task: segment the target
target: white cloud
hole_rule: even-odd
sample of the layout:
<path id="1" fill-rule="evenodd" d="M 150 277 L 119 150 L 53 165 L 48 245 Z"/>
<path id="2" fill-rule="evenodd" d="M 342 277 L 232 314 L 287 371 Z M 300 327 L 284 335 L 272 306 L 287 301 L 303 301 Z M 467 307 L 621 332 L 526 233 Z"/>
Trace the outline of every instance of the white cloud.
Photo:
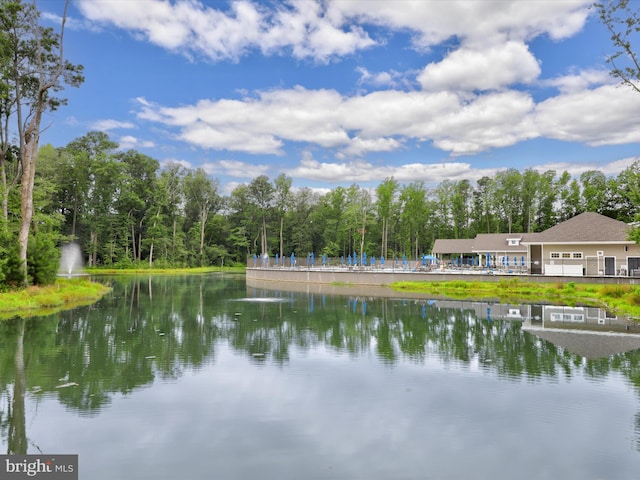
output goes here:
<path id="1" fill-rule="evenodd" d="M 441 90 L 460 90 L 467 91 L 501 89 L 516 83 L 532 83 L 540 74 L 540 67 L 537 61 L 524 43 L 511 41 L 480 50 L 475 48 L 463 47 L 450 53 L 443 61 L 427 65 L 418 77 L 423 89 L 432 91 Z"/>
<path id="2" fill-rule="evenodd" d="M 436 147 L 455 155 L 471 154 L 515 144 L 523 140 L 544 137 L 593 145 L 617 144 L 640 141 L 640 133 L 635 127 L 640 121 L 640 109 L 635 94 L 628 89 L 606 85 L 598 88 L 552 97 L 536 105 L 528 93 L 512 90 L 472 96 L 459 96 L 449 92 L 407 92 L 391 90 L 346 97 L 333 90 L 308 90 L 301 87 L 268 91 L 240 100 L 205 100 L 192 105 L 176 107 L 164 107 L 142 100 L 139 117 L 179 129 L 175 136 L 189 144 L 203 148 L 259 154 L 283 154 L 289 141 L 331 149 L 340 158 L 358 157 L 371 152 L 388 152 L 402 148 L 406 141 L 430 142 Z"/>
<path id="3" fill-rule="evenodd" d="M 79 0 L 78 7 L 88 20 L 101 24 L 109 24 L 130 31 L 141 38 L 166 49 L 213 60 L 237 59 L 248 52 L 258 50 L 265 55 L 290 51 L 295 58 L 312 58 L 323 62 L 334 56 L 348 55 L 376 44 L 365 29 L 369 25 L 380 25 L 398 31 L 409 31 L 413 33 L 415 45 L 420 48 L 430 47 L 456 36 L 477 46 L 487 42 L 492 45 L 505 40 L 524 41 L 545 33 L 556 40 L 568 37 L 581 30 L 588 15 L 591 1 L 579 0 L 515 0 L 491 1 L 463 0 L 435 1 L 396 0 L 389 2 L 373 0 L 298 0 L 270 5 L 241 0 L 232 2 L 228 10 L 216 9 L 196 0 L 179 0 L 173 3 L 159 0 L 112 1 Z"/>
<path id="4" fill-rule="evenodd" d="M 122 136 L 119 140 L 119 148 L 123 150 L 143 148 L 151 148 L 155 147 L 155 143 L 151 141 L 147 141 L 141 140 L 133 136 Z"/>
<path id="5" fill-rule="evenodd" d="M 377 72 L 371 72 L 366 68 L 361 66 L 356 68 L 356 70 L 360 75 L 358 82 L 359 85 L 369 85 L 378 88 L 384 88 L 411 87 L 412 82 L 408 78 L 409 74 L 415 77 L 415 72 L 400 72 L 393 70 Z"/>
<path id="6" fill-rule="evenodd" d="M 544 85 L 555 87 L 559 89 L 561 93 L 568 94 L 585 90 L 594 86 L 599 86 L 605 84 L 614 84 L 613 80 L 609 72 L 601 69 L 587 69 L 552 79 L 547 80 L 541 83 Z"/>
<path id="7" fill-rule="evenodd" d="M 392 138 L 379 138 L 369 139 L 356 136 L 352 139 L 350 141 L 347 147 L 340 151 L 337 155 L 338 158 L 344 158 L 361 157 L 370 152 L 388 152 L 398 150 L 401 146 L 402 142 Z"/>
<path id="8" fill-rule="evenodd" d="M 473 169 L 470 164 L 458 162 L 434 163 L 412 163 L 395 166 L 391 165 L 375 165 L 362 160 L 349 162 L 320 162 L 313 158 L 309 152 L 305 152 L 298 165 L 294 168 L 285 171 L 286 174 L 296 178 L 333 183 L 379 182 L 388 177 L 393 177 L 398 181 L 404 183 L 419 181 L 435 185 L 447 179 L 457 180 L 461 178 L 476 180 L 486 175 L 491 176 L 495 174 L 498 169 L 494 168 L 484 169 Z"/>
<path id="9" fill-rule="evenodd" d="M 429 185 L 436 185 L 446 180 L 456 181 L 462 179 L 476 181 L 484 176 L 493 177 L 499 171 L 507 167 L 477 168 L 468 163 L 458 162 L 423 163 L 419 162 L 396 165 L 375 165 L 367 161 L 347 162 L 318 162 L 307 151 L 296 167 L 289 169 L 285 173 L 295 178 L 313 181 L 321 181 L 334 184 L 343 184 L 363 182 L 380 183 L 386 178 L 392 177 L 401 183 L 408 183 L 416 181 L 422 181 Z M 555 170 L 558 175 L 565 171 L 575 177 L 588 170 L 598 170 L 607 175 L 616 175 L 640 159 L 640 157 L 632 157 L 606 163 L 562 162 L 547 163 L 539 165 L 534 169 L 540 172 Z"/>
<path id="10" fill-rule="evenodd" d="M 166 168 L 172 165 L 177 164 L 181 166 L 186 169 L 192 169 L 194 168 L 192 163 L 186 160 L 173 158 L 166 158 L 159 162 L 162 169 Z"/>
<path id="11" fill-rule="evenodd" d="M 309 90 L 299 87 L 294 89 L 275 90 L 259 93 L 257 98 L 238 100 L 201 101 L 194 105 L 171 108 L 141 102 L 140 118 L 180 128 L 177 137 L 191 144 L 204 148 L 222 149 L 257 154 L 282 154 L 285 141 L 302 142 L 340 151 L 342 155 L 360 155 L 377 151 L 390 151 L 400 147 L 406 138 L 433 142 L 438 147 L 456 154 L 464 154 L 509 145 L 532 135 L 522 123 L 534 104 L 528 95 L 514 91 L 500 93 L 464 100 L 451 93 L 385 91 L 345 98 L 337 92 L 328 90 Z"/>
<path id="12" fill-rule="evenodd" d="M 133 123 L 124 121 L 120 121 L 111 119 L 104 119 L 93 122 L 90 126 L 90 129 L 105 132 L 116 129 L 132 129 L 137 127 Z"/>
<path id="13" fill-rule="evenodd" d="M 640 121 L 640 106 L 637 93 L 628 88 L 614 85 L 605 85 L 595 89 L 579 91 L 568 94 L 550 98 L 537 105 L 533 121 L 536 126 L 539 135 L 560 140 L 585 143 L 592 146 L 610 145 L 640 142 L 640 131 L 636 128 Z"/>
<path id="14" fill-rule="evenodd" d="M 334 89 L 276 88 L 242 94 L 239 98 L 206 99 L 178 106 L 164 105 L 138 97 L 138 119 L 163 125 L 172 139 L 178 139 L 192 147 L 262 155 L 284 155 L 295 149 L 328 149 L 338 162 L 322 162 L 306 156 L 292 172 L 298 177 L 335 181 L 368 181 L 389 176 L 405 179 L 477 178 L 490 170 L 473 170 L 468 164 L 452 162 L 435 165 L 412 163 L 397 167 L 375 166 L 363 160 L 369 153 L 383 154 L 426 143 L 454 156 L 469 155 L 541 137 L 598 146 L 640 141 L 636 126 L 640 118 L 637 95 L 627 89 L 613 87 L 605 70 L 584 70 L 541 81 L 541 65 L 525 43 L 542 34 L 558 40 L 573 35 L 583 27 L 591 1 L 576 0 L 428 1 L 305 0 L 282 3 L 232 2 L 226 11 L 195 0 L 117 2 L 79 1 L 81 11 L 91 20 L 129 30 L 137 36 L 169 50 L 214 61 L 239 58 L 247 53 L 284 54 L 322 62 L 385 42 L 372 39 L 366 29 L 374 25 L 389 29 L 379 35 L 409 32 L 418 48 L 429 48 L 450 40 L 450 51 L 420 71 L 371 70 L 361 65 L 358 84 L 385 90 L 346 95 Z M 244 179 L 268 172 L 267 165 L 253 165 L 233 160 L 220 160 L 206 164 L 209 171 Z M 516 89 L 524 85 L 557 87 L 558 95 L 536 103 L 533 93 Z M 135 128 L 132 123 L 107 120 L 97 125 L 104 131 L 119 128 Z M 422 86 L 422 91 L 412 90 L 407 75 Z M 123 137 L 131 145 L 142 145 L 135 137 Z"/>
<path id="15" fill-rule="evenodd" d="M 86 17 L 95 22 L 109 24 L 130 31 L 144 39 L 163 48 L 190 56 L 195 55 L 215 61 L 227 59 L 236 60 L 249 51 L 259 50 L 266 54 L 277 53 L 288 48 L 295 58 L 313 58 L 319 61 L 325 61 L 335 55 L 346 55 L 375 44 L 365 31 L 357 25 L 338 23 L 327 17 L 323 3 L 314 1 L 300 1 L 277 6 L 272 10 L 248 1 L 233 1 L 228 11 L 219 10 L 191 0 L 180 0 L 173 3 L 156 0 L 138 0 L 134 2 L 99 2 L 88 0 L 81 0 L 78 7 Z"/>
<path id="16" fill-rule="evenodd" d="M 417 46 L 425 48 L 437 45 L 446 40 L 455 37 L 469 40 L 477 45 L 484 42 L 491 44 L 507 39 L 519 41 L 526 40 L 545 33 L 555 39 L 567 38 L 578 32 L 584 26 L 592 0 L 514 0 L 492 1 L 462 0 L 433 1 L 411 0 L 395 0 L 391 2 L 354 0 L 336 0 L 330 3 L 330 9 L 335 10 L 334 14 L 380 25 L 396 30 L 408 30 L 414 33 L 414 41 Z"/>
<path id="17" fill-rule="evenodd" d="M 238 178 L 247 178 L 252 179 L 262 175 L 268 175 L 270 167 L 267 165 L 262 165 L 234 160 L 219 160 L 217 161 L 204 163 L 202 167 L 209 175 L 223 175 Z"/>
<path id="18" fill-rule="evenodd" d="M 617 175 L 624 170 L 640 159 L 640 157 L 632 157 L 604 163 L 588 162 L 555 162 L 538 165 L 534 169 L 539 172 L 543 172 L 552 170 L 559 174 L 566 171 L 573 177 L 578 177 L 583 173 L 590 170 L 597 170 L 606 175 Z"/>

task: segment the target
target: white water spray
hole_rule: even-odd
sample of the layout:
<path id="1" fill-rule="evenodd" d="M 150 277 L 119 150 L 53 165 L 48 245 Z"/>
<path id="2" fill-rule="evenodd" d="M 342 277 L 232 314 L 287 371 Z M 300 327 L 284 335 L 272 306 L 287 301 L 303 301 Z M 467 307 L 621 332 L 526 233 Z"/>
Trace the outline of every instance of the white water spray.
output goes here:
<path id="1" fill-rule="evenodd" d="M 61 258 L 59 271 L 59 275 L 69 276 L 76 275 L 82 275 L 84 266 L 80 246 L 76 243 L 70 243 L 62 247 L 61 254 Z"/>

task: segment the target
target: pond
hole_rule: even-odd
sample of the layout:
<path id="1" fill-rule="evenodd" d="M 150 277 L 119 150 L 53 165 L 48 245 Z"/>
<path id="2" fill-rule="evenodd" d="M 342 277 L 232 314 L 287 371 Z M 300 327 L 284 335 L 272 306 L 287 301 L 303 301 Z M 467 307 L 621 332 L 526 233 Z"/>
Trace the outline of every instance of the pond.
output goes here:
<path id="1" fill-rule="evenodd" d="M 3 453 L 78 454 L 81 479 L 511 479 L 634 479 L 640 470 L 640 328 L 622 319 L 576 307 L 511 306 L 373 295 L 375 291 L 332 286 L 330 294 L 307 286 L 247 285 L 243 275 L 213 274 L 199 276 L 113 277 L 113 292 L 94 305 L 46 317 L 0 323 L 0 430 Z"/>

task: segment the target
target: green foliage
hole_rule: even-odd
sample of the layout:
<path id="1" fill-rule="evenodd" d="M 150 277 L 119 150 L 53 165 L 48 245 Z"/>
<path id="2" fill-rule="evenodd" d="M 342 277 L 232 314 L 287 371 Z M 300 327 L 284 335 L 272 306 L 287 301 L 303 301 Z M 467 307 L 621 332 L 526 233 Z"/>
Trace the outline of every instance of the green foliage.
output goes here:
<path id="1" fill-rule="evenodd" d="M 600 289 L 600 294 L 605 297 L 617 298 L 621 298 L 627 295 L 631 292 L 631 285 L 605 285 Z"/>
<path id="2" fill-rule="evenodd" d="M 625 297 L 626 302 L 632 305 L 640 307 L 640 289 L 638 288 L 634 288 L 633 290 L 628 293 Z"/>
<path id="3" fill-rule="evenodd" d="M 30 239 L 28 253 L 29 257 L 28 272 L 34 284 L 39 285 L 50 285 L 55 282 L 60 263 L 60 250 L 57 246 L 57 235 L 42 233 L 38 233 Z"/>
<path id="4" fill-rule="evenodd" d="M 201 265 L 239 264 L 265 248 L 271 258 L 282 250 L 284 256 L 306 257 L 311 252 L 336 257 L 356 253 L 390 260 L 405 255 L 410 259 L 428 252 L 436 238 L 466 237 L 485 232 L 542 230 L 585 208 L 597 208 L 583 197 L 584 182 L 593 182 L 606 191 L 598 210 L 615 216 L 616 207 L 622 220 L 640 210 L 640 167 L 635 163 L 615 177 L 605 178 L 593 170 L 574 180 L 566 173 L 507 170 L 495 178 L 486 177 L 473 184 L 466 180 L 446 181 L 432 189 L 419 182 L 402 185 L 388 178 L 376 189 L 377 199 L 372 198 L 369 190 L 356 185 L 336 188 L 322 195 L 308 188 L 293 190 L 287 177 L 281 176 L 270 182 L 266 176 L 238 186 L 225 198 L 218 193 L 216 180 L 208 177 L 204 171 L 192 171 L 175 164 L 159 170 L 158 162 L 134 151 L 118 152 L 115 145 L 105 133 L 91 132 L 63 148 L 43 147 L 35 192 L 36 209 L 41 217 L 62 218 L 59 226 L 52 225 L 47 232 L 78 241 L 82 247 L 87 266 L 112 266 L 120 269 L 160 267 L 193 267 Z M 17 227 L 10 224 L 0 250 L 0 285 L 15 284 L 19 265 L 14 247 Z M 46 271 L 53 270 L 45 265 L 50 255 L 37 253 L 38 247 L 33 243 L 28 254 Z M 561 283 L 546 290 L 545 296 L 558 297 L 560 291 L 574 289 L 570 284 Z M 9 201 L 10 218 L 19 218 L 19 198 L 14 192 Z M 39 282 L 44 278 L 35 266 L 29 272 Z M 51 244 L 44 241 L 41 248 L 50 252 Z M 513 288 L 509 283 L 500 287 L 507 293 Z M 634 240 L 640 239 L 639 230 L 633 229 Z"/>

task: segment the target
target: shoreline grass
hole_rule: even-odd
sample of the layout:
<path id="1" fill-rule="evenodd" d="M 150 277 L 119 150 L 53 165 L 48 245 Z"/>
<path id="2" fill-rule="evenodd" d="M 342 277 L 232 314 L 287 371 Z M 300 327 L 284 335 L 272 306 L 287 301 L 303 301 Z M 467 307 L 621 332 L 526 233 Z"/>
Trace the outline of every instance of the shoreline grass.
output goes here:
<path id="1" fill-rule="evenodd" d="M 85 273 L 92 275 L 135 275 L 139 274 L 152 275 L 170 275 L 193 274 L 213 273 L 217 272 L 234 273 L 245 273 L 246 266 L 234 266 L 216 267 L 169 268 L 146 268 L 142 267 L 118 269 L 119 268 L 93 267 L 84 268 Z"/>
<path id="2" fill-rule="evenodd" d="M 498 300 L 502 303 L 541 303 L 560 304 L 574 306 L 593 306 L 603 308 L 629 317 L 637 321 L 640 320 L 640 286 L 623 284 L 619 285 L 585 284 L 577 284 L 573 282 L 539 283 L 522 281 L 518 278 L 496 282 L 486 282 L 457 280 L 445 282 L 397 282 L 389 286 L 394 290 L 439 295 L 456 299 L 482 300 L 487 299 Z"/>
<path id="3" fill-rule="evenodd" d="M 53 285 L 41 287 L 30 287 L 0 294 L 0 321 L 17 316 L 42 316 L 52 314 L 60 311 L 94 303 L 111 290 L 111 288 L 101 283 L 89 280 L 87 276 L 80 277 L 59 277 Z M 96 268 L 84 268 L 85 274 L 94 276 L 107 275 L 111 276 L 124 275 L 166 275 L 199 274 L 216 272 L 237 273 L 244 273 L 245 266 L 230 266 L 226 267 L 178 268 L 130 268 L 126 269 Z"/>
<path id="4" fill-rule="evenodd" d="M 87 277 L 58 278 L 53 285 L 45 286 L 35 286 L 0 294 L 0 320 L 5 320 L 17 316 L 40 316 L 52 314 L 63 310 L 94 303 L 112 289 L 108 286 L 98 282 L 92 282 Z"/>

